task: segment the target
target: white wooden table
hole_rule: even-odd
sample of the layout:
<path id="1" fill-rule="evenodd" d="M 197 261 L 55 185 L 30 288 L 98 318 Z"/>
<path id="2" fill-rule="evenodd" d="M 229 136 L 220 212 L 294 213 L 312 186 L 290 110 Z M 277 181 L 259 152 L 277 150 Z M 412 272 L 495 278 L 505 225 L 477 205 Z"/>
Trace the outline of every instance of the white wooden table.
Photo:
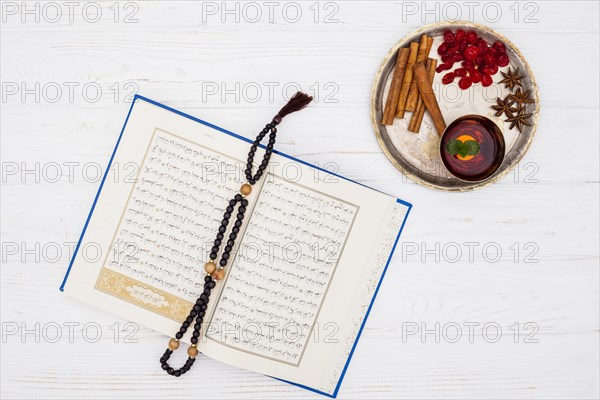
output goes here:
<path id="1" fill-rule="evenodd" d="M 414 203 L 413 211 L 340 391 L 339 398 L 599 398 L 599 189 L 598 2 L 362 2 L 356 1 L 223 3 L 219 1 L 43 2 L 2 1 L 2 119 L 2 266 L 1 270 L 2 350 L 2 398 L 288 398 L 321 397 L 270 378 L 202 358 L 198 369 L 184 379 L 171 379 L 158 368 L 157 358 L 165 337 L 64 297 L 58 288 L 96 192 L 99 176 L 105 167 L 129 107 L 129 100 L 134 91 L 251 138 L 281 104 L 286 93 L 301 88 L 317 97 L 310 110 L 290 120 L 278 144 L 283 151 Z M 400 37 L 423 24 L 459 16 L 489 25 L 509 37 L 522 50 L 536 74 L 542 100 L 540 125 L 532 148 L 514 172 L 494 186 L 466 194 L 435 192 L 408 181 L 385 158 L 370 127 L 369 100 L 372 80 L 383 56 Z"/>

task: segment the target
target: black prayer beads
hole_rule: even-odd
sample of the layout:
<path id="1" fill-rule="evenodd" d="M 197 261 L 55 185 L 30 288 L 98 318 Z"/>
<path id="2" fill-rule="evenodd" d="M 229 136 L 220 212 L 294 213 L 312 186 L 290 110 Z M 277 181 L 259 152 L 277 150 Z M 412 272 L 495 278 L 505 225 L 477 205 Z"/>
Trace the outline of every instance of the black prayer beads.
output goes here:
<path id="1" fill-rule="evenodd" d="M 189 371 L 195 361 L 198 354 L 197 344 L 199 339 L 211 292 L 216 286 L 216 282 L 223 279 L 225 275 L 224 269 L 229 262 L 235 242 L 243 224 L 243 219 L 249 203 L 245 197 L 251 193 L 253 185 L 260 180 L 269 163 L 276 140 L 277 126 L 286 115 L 304 108 L 312 101 L 312 97 L 298 91 L 290 100 L 275 116 L 271 122 L 266 125 L 253 142 L 248 155 L 246 167 L 244 172 L 247 182 L 241 185 L 239 192 L 229 202 L 224 213 L 209 255 L 210 260 L 205 264 L 204 268 L 206 273 L 203 290 L 174 338 L 169 339 L 168 347 L 160 358 L 161 367 L 170 375 L 178 377 Z M 179 348 L 181 340 L 193 322 L 194 326 L 190 340 L 191 344 L 187 349 L 188 359 L 180 369 L 173 369 L 168 363 L 171 355 Z M 262 161 L 253 176 L 252 171 L 256 150 L 268 132 L 269 138 Z M 223 249 L 217 266 L 216 262 L 228 229 L 230 219 L 235 213 L 235 221 L 229 229 L 228 238 Z"/>

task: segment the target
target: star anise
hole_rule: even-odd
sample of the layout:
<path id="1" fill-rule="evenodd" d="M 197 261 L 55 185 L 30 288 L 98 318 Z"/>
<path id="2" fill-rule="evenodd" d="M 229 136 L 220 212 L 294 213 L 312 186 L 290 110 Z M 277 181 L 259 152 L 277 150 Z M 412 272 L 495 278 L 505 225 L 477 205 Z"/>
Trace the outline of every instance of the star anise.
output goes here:
<path id="1" fill-rule="evenodd" d="M 512 128 L 516 126 L 521 133 L 524 126 L 530 126 L 530 121 L 532 114 L 530 113 L 526 113 L 526 105 L 520 105 L 517 109 L 515 114 L 504 121 L 511 123 L 509 129 L 514 129 Z"/>
<path id="2" fill-rule="evenodd" d="M 522 91 L 521 89 L 517 89 L 514 93 L 510 94 L 508 97 L 519 104 L 529 104 L 534 103 L 534 100 L 530 97 L 530 93 L 527 89 L 527 91 Z"/>
<path id="3" fill-rule="evenodd" d="M 497 105 L 491 107 L 496 111 L 495 116 L 500 117 L 503 113 L 508 117 L 513 117 L 513 113 L 518 109 L 513 107 L 514 101 L 507 96 L 503 99 L 497 98 Z"/>
<path id="4" fill-rule="evenodd" d="M 499 82 L 500 83 L 504 83 L 506 88 L 507 88 L 512 92 L 514 88 L 518 86 L 522 87 L 522 85 L 520 81 L 524 76 L 520 76 L 519 73 L 519 68 L 518 68 L 514 71 L 509 67 L 508 71 L 507 73 L 501 72 L 502 75 L 504 79 Z"/>

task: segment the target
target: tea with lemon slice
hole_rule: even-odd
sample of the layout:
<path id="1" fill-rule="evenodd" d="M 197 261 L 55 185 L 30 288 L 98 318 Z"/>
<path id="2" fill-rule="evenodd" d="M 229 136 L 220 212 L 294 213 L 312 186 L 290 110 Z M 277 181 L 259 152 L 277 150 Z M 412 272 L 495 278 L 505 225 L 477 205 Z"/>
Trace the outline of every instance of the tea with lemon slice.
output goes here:
<path id="1" fill-rule="evenodd" d="M 470 181 L 479 181 L 489 177 L 498 170 L 504 157 L 505 148 L 504 139 L 497 125 L 487 118 L 476 115 L 468 115 L 458 119 L 450 124 L 445 130 L 440 143 L 440 152 L 442 160 L 448 171 L 461 180 Z"/>

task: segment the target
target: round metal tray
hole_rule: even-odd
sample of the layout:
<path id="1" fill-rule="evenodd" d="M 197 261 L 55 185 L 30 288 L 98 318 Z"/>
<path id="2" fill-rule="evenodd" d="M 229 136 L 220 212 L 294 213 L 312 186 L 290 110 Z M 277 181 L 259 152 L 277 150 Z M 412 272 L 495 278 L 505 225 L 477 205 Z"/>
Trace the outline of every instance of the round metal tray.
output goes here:
<path id="1" fill-rule="evenodd" d="M 538 123 L 540 102 L 537 83 L 529 66 L 522 54 L 508 39 L 489 28 L 482 25 L 463 21 L 430 24 L 414 31 L 400 40 L 389 52 L 384 59 L 375 77 L 371 95 L 371 118 L 376 137 L 385 154 L 395 167 L 412 180 L 429 188 L 447 191 L 468 191 L 486 186 L 499 180 L 515 167 L 527 151 L 533 139 Z M 459 28 L 473 30 L 490 44 L 498 40 L 505 44 L 510 61 L 508 66 L 500 68 L 501 72 L 506 72 L 510 68 L 519 68 L 523 90 L 528 90 L 536 103 L 529 105 L 528 112 L 533 113 L 530 126 L 526 126 L 521 133 L 515 128 L 509 129 L 510 124 L 504 121 L 505 117 L 495 117 L 491 106 L 496 104 L 496 97 L 503 98 L 511 92 L 498 82 L 503 79 L 500 71 L 493 77 L 494 83 L 486 89 L 480 84 L 474 84 L 467 90 L 461 90 L 456 82 L 444 86 L 441 81 L 444 73 L 435 73 L 433 87 L 439 100 L 439 105 L 447 125 L 458 117 L 468 114 L 475 114 L 485 116 L 497 123 L 503 133 L 506 145 L 506 153 L 503 163 L 496 173 L 485 180 L 476 182 L 465 182 L 454 177 L 445 169 L 439 154 L 439 137 L 427 112 L 425 113 L 419 134 L 407 131 L 411 113 L 407 113 L 404 119 L 395 119 L 393 125 L 385 126 L 381 124 L 383 109 L 389 88 L 399 47 L 408 47 L 411 41 L 419 41 L 422 34 L 426 34 L 434 38 L 429 57 L 439 59 L 437 48 L 443 41 L 443 33 L 447 28 L 454 31 Z"/>

